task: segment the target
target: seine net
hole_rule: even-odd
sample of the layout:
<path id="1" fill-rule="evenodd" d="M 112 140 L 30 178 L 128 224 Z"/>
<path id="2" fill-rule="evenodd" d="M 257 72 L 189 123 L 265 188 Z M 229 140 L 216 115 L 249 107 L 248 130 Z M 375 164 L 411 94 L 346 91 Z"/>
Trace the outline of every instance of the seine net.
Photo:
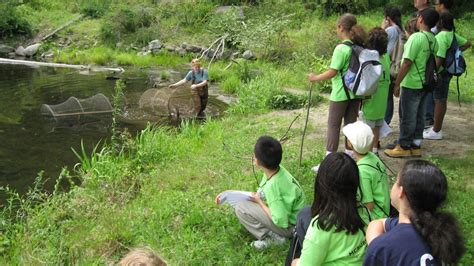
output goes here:
<path id="1" fill-rule="evenodd" d="M 105 95 L 100 93 L 91 97 L 83 99 L 79 99 L 75 97 L 68 98 L 65 102 L 55 105 L 43 104 L 40 109 L 40 113 L 45 116 L 58 117 L 62 117 L 84 115 L 105 114 L 113 112 L 113 108 L 108 99 Z"/>

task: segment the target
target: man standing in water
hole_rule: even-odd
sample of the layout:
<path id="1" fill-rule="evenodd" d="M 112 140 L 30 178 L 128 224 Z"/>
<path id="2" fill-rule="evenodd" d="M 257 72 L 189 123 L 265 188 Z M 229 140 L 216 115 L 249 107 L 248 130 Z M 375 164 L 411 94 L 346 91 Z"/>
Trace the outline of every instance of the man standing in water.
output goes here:
<path id="1" fill-rule="evenodd" d="M 192 85 L 191 86 L 193 100 L 196 114 L 198 118 L 204 118 L 205 116 L 204 111 L 207 105 L 208 99 L 208 71 L 204 69 L 201 69 L 201 64 L 198 58 L 191 61 L 192 70 L 189 71 L 185 77 L 185 78 L 173 84 L 169 85 L 169 88 L 175 88 L 186 83 L 186 82 L 191 81 Z"/>

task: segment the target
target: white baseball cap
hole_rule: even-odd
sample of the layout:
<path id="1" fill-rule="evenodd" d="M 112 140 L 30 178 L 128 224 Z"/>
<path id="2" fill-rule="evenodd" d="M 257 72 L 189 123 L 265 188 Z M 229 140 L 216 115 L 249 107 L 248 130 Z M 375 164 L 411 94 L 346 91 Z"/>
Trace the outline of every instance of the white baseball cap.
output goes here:
<path id="1" fill-rule="evenodd" d="M 372 130 L 369 126 L 361 121 L 358 121 L 347 125 L 343 127 L 343 133 L 351 143 L 353 148 L 357 153 L 362 154 L 366 154 L 371 150 L 374 137 Z"/>

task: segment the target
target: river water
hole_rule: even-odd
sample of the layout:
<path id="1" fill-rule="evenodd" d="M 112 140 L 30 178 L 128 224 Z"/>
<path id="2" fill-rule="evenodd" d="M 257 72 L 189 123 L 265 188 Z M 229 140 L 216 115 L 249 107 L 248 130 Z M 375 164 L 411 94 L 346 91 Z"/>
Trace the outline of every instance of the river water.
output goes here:
<path id="1" fill-rule="evenodd" d="M 72 96 L 81 99 L 87 98 L 102 92 L 111 102 L 114 92 L 115 80 L 109 77 L 113 74 L 104 72 L 94 73 L 82 73 L 76 70 L 43 67 L 38 68 L 16 65 L 0 65 L 0 186 L 8 185 L 23 195 L 32 184 L 40 171 L 46 181 L 45 189 L 50 190 L 54 185 L 62 168 L 67 167 L 72 173 L 72 168 L 78 161 L 72 150 L 80 151 L 81 141 L 89 154 L 98 142 L 106 140 L 110 137 L 111 116 L 90 117 L 83 119 L 64 122 L 46 118 L 40 114 L 40 108 L 42 104 L 49 104 L 54 105 L 62 103 Z M 166 114 L 153 120 L 139 112 L 138 104 L 141 95 L 152 87 L 152 83 L 159 77 L 159 70 L 128 70 L 120 76 L 126 83 L 122 122 L 120 128 L 127 127 L 132 133 L 142 128 L 144 123 L 148 120 L 167 122 Z M 216 102 L 214 97 L 210 102 L 210 109 L 222 111 L 222 107 L 213 109 L 212 104 Z M 184 73 L 174 72 L 175 80 L 179 79 Z M 5 201 L 5 195 L 0 193 L 0 202 Z M 219 111 L 213 111 L 214 115 L 218 115 Z M 136 116 L 140 113 L 139 117 L 132 117 L 132 113 Z"/>

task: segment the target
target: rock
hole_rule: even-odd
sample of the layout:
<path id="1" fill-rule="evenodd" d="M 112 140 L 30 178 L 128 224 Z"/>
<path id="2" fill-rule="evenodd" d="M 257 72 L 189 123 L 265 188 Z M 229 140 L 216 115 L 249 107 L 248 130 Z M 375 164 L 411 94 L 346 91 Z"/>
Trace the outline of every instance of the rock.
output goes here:
<path id="1" fill-rule="evenodd" d="M 0 44 L 0 54 L 5 55 L 3 54 L 8 54 L 15 51 L 16 50 L 12 47 L 6 45 Z"/>
<path id="2" fill-rule="evenodd" d="M 155 52 L 157 50 L 161 49 L 163 47 L 160 41 L 158 40 L 155 40 L 151 41 L 148 45 L 148 50 L 152 51 L 150 52 Z"/>
<path id="3" fill-rule="evenodd" d="M 243 53 L 242 57 L 247 60 L 249 60 L 254 59 L 254 55 L 252 51 L 248 50 L 247 50 Z"/>
<path id="4" fill-rule="evenodd" d="M 229 12 L 235 12 L 238 18 L 244 18 L 245 15 L 244 14 L 243 8 L 239 6 L 221 6 L 217 8 L 214 13 L 217 14 L 221 14 Z"/>
<path id="5" fill-rule="evenodd" d="M 41 45 L 40 43 L 36 43 L 38 44 L 31 45 L 25 48 L 23 52 L 25 56 L 30 57 L 36 54 L 38 50 Z"/>
<path id="6" fill-rule="evenodd" d="M 214 57 L 215 51 L 213 49 L 209 49 L 204 55 L 209 59 L 212 59 L 213 55 Z"/>
<path id="7" fill-rule="evenodd" d="M 178 48 L 176 48 L 175 52 L 179 54 L 177 55 L 184 56 L 187 54 L 186 50 L 180 47 Z"/>
<path id="8" fill-rule="evenodd" d="M 185 49 L 189 52 L 195 53 L 199 53 L 204 49 L 200 46 L 195 45 L 191 45 L 189 46 Z"/>
<path id="9" fill-rule="evenodd" d="M 184 42 L 179 46 L 183 49 L 186 49 L 188 46 L 189 45 L 185 42 Z"/>
<path id="10" fill-rule="evenodd" d="M 176 49 L 174 46 L 168 45 L 163 49 L 165 49 L 169 52 L 175 52 L 175 48 Z"/>
<path id="11" fill-rule="evenodd" d="M 25 50 L 23 46 L 19 46 L 15 51 L 15 54 L 19 56 L 25 56 L 24 50 L 25 52 Z"/>
<path id="12" fill-rule="evenodd" d="M 146 52 L 139 52 L 138 55 L 141 56 L 146 56 L 150 54 L 152 52 L 148 51 L 144 51 Z"/>

